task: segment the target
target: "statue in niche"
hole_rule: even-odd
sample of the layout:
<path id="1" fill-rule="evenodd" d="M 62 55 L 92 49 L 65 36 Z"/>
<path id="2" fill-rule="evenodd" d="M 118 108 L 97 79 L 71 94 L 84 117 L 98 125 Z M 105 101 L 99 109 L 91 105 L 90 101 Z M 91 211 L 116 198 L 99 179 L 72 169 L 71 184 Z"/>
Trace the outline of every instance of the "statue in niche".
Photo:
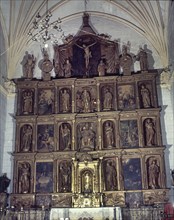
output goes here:
<path id="1" fill-rule="evenodd" d="M 24 78 L 31 79 L 33 78 L 33 74 L 36 62 L 36 59 L 33 54 L 29 54 L 26 50 L 25 56 L 24 56 L 22 61 L 21 64 L 23 68 L 23 74 Z"/>
<path id="2" fill-rule="evenodd" d="M 143 49 L 140 45 L 139 51 L 136 57 L 136 60 L 140 62 L 140 67 L 141 71 L 147 71 L 148 69 L 148 65 L 147 54 L 145 50 L 143 50 Z"/>
<path id="3" fill-rule="evenodd" d="M 111 148 L 114 147 L 114 135 L 113 122 L 109 121 L 106 121 L 104 124 L 104 138 L 103 136 L 104 140 L 103 140 L 105 144 L 106 149 L 107 148 Z"/>
<path id="4" fill-rule="evenodd" d="M 32 128 L 30 125 L 24 125 L 21 129 L 21 148 L 22 152 L 29 152 L 31 150 L 32 142 L 32 137 L 33 133 Z"/>
<path id="5" fill-rule="evenodd" d="M 91 112 L 91 95 L 89 91 L 85 89 L 84 90 L 82 93 L 82 100 L 83 112 L 86 113 Z"/>
<path id="6" fill-rule="evenodd" d="M 8 178 L 6 173 L 5 173 L 1 176 L 0 177 L 0 193 L 6 193 L 7 191 L 7 189 L 9 185 L 11 180 Z"/>
<path id="7" fill-rule="evenodd" d="M 152 160 L 149 160 L 148 165 L 148 187 L 151 189 L 158 189 L 159 187 L 159 182 L 160 168 L 157 163 L 157 160 L 153 158 Z"/>
<path id="8" fill-rule="evenodd" d="M 149 146 L 154 146 L 155 144 L 155 135 L 156 131 L 155 133 L 154 123 L 152 119 L 151 118 L 147 118 L 145 121 L 145 133 L 146 145 Z"/>
<path id="9" fill-rule="evenodd" d="M 127 52 L 127 46 L 124 45 L 122 49 L 122 54 L 119 58 L 120 66 L 121 66 L 123 70 L 123 74 L 126 75 L 131 75 L 131 67 L 133 63 L 133 58 L 132 60 L 131 54 L 130 56 Z"/>
<path id="10" fill-rule="evenodd" d="M 91 193 L 92 191 L 92 187 L 93 189 L 92 184 L 92 178 L 91 173 L 87 171 L 87 173 L 86 171 L 84 175 L 83 176 L 83 192 L 86 193 Z"/>
<path id="11" fill-rule="evenodd" d="M 151 107 L 151 103 L 150 92 L 149 91 L 143 83 L 141 86 L 141 88 L 140 93 L 141 91 L 142 104 L 144 108 L 150 108 Z"/>
<path id="12" fill-rule="evenodd" d="M 68 161 L 64 161 L 60 163 L 59 168 L 59 172 L 60 188 L 60 192 L 71 192 L 71 165 Z"/>
<path id="13" fill-rule="evenodd" d="M 62 107 L 61 105 L 62 109 L 62 110 L 64 113 L 69 112 L 70 108 L 70 95 L 67 89 L 62 89 L 61 92 L 61 99 Z"/>
<path id="14" fill-rule="evenodd" d="M 112 106 L 113 102 L 112 104 L 113 99 L 113 95 L 112 94 L 107 87 L 104 92 L 104 97 L 103 106 L 103 110 L 111 110 L 112 108 Z"/>
<path id="15" fill-rule="evenodd" d="M 71 148 L 71 134 L 70 125 L 67 123 L 62 123 L 60 127 L 60 135 L 62 142 L 61 141 L 60 145 L 63 145 L 59 147 L 64 150 L 70 150 Z"/>
<path id="16" fill-rule="evenodd" d="M 79 131 L 80 135 L 79 146 L 80 151 L 87 150 L 94 150 L 95 148 L 95 139 L 96 135 L 94 129 L 93 131 L 92 125 L 88 122 L 86 123 L 85 123 L 81 126 Z"/>
<path id="17" fill-rule="evenodd" d="M 107 70 L 106 65 L 103 60 L 104 59 L 101 59 L 99 65 L 98 63 L 98 68 L 97 68 L 99 76 L 104 76 L 106 72 L 106 68 Z"/>
<path id="18" fill-rule="evenodd" d="M 22 96 L 23 100 L 22 104 L 23 102 L 22 113 L 25 114 L 31 114 L 33 111 L 33 92 L 30 90 L 25 90 L 24 92 L 23 90 Z"/>
<path id="19" fill-rule="evenodd" d="M 72 66 L 69 59 L 66 59 L 64 66 L 64 77 L 66 78 L 71 77 L 72 71 Z"/>
<path id="20" fill-rule="evenodd" d="M 31 175 L 30 170 L 31 168 L 29 163 L 21 163 L 19 166 L 19 193 L 29 193 L 30 191 L 30 177 Z"/>
<path id="21" fill-rule="evenodd" d="M 85 65 L 86 72 L 86 76 L 88 76 L 87 73 L 88 75 L 89 67 L 90 59 L 92 58 L 92 54 L 90 50 L 90 46 L 91 47 L 97 43 L 95 42 L 93 42 L 93 43 L 89 45 L 83 44 L 81 45 L 83 46 L 81 46 L 77 44 L 75 45 L 78 47 L 82 49 L 83 49 L 84 53 Z"/>
<path id="22" fill-rule="evenodd" d="M 117 174 L 115 165 L 113 160 L 109 160 L 106 162 L 105 173 L 105 182 L 106 190 L 108 191 L 112 191 L 117 189 Z"/>

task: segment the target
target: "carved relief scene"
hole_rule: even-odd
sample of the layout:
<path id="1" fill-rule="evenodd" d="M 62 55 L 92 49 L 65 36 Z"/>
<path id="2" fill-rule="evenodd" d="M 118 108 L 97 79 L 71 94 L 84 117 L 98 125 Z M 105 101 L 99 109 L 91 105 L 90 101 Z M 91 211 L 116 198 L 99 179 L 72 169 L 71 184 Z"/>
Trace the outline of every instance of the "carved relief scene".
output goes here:
<path id="1" fill-rule="evenodd" d="M 96 130 L 97 128 L 95 123 L 91 122 L 85 122 L 83 123 L 79 123 L 77 126 L 77 141 L 78 151 L 92 151 L 96 149 Z"/>

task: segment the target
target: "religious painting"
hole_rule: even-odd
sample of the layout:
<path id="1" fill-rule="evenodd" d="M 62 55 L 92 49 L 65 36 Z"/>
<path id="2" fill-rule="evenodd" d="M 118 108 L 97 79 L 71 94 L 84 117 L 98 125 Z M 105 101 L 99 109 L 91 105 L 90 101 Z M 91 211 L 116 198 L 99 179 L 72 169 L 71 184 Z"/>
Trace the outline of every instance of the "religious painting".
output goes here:
<path id="1" fill-rule="evenodd" d="M 58 166 L 58 187 L 59 185 L 58 190 L 60 192 L 71 192 L 71 172 L 72 168 L 71 165 L 71 161 L 63 160 L 65 161 L 61 161 Z"/>
<path id="2" fill-rule="evenodd" d="M 104 160 L 103 163 L 104 178 L 105 188 L 106 191 L 113 191 L 118 189 L 118 185 L 117 180 L 118 178 L 116 166 L 116 162 L 115 158 L 108 158 Z"/>
<path id="3" fill-rule="evenodd" d="M 72 107 L 71 104 L 71 90 L 68 88 L 62 88 L 59 93 L 59 98 L 58 102 L 59 104 L 59 111 L 62 113 L 68 113 L 72 111 L 71 108 Z"/>
<path id="4" fill-rule="evenodd" d="M 126 203 L 127 207 L 132 208 L 138 208 L 143 204 L 143 200 L 142 193 L 140 192 L 131 192 L 129 193 L 125 193 L 125 195 Z"/>
<path id="5" fill-rule="evenodd" d="M 31 125 L 30 124 L 26 124 L 22 126 L 20 130 L 20 151 L 23 152 L 30 152 L 32 150 L 33 136 L 33 129 Z"/>
<path id="6" fill-rule="evenodd" d="M 142 188 L 141 168 L 140 158 L 127 158 L 122 160 L 123 173 L 124 185 L 124 189 L 127 190 L 141 190 Z"/>
<path id="7" fill-rule="evenodd" d="M 121 110 L 132 110 L 136 108 L 136 103 L 135 90 L 134 85 L 130 85 L 132 84 L 128 85 L 118 85 L 118 109 Z"/>
<path id="8" fill-rule="evenodd" d="M 36 193 L 52 193 L 53 191 L 53 162 L 36 162 L 36 175 L 35 179 L 36 183 L 36 190 L 35 188 Z"/>
<path id="9" fill-rule="evenodd" d="M 114 97 L 113 86 L 112 84 L 108 85 L 108 84 L 104 86 L 101 89 L 101 101 L 102 99 L 101 106 L 102 110 L 105 111 L 113 110 L 114 108 Z"/>
<path id="10" fill-rule="evenodd" d="M 97 107 L 96 94 L 96 89 L 93 87 L 84 87 L 80 89 L 76 92 L 76 112 L 81 113 L 88 113 L 97 111 Z"/>
<path id="11" fill-rule="evenodd" d="M 139 140 L 138 129 L 137 120 L 122 120 L 124 121 L 120 121 L 120 139 L 121 143 L 120 143 L 122 148 L 135 148 L 139 147 Z"/>
<path id="12" fill-rule="evenodd" d="M 54 89 L 39 89 L 38 94 L 38 113 L 39 115 L 52 114 L 54 113 L 55 97 L 54 93 Z"/>
<path id="13" fill-rule="evenodd" d="M 152 87 L 151 83 L 144 81 L 145 82 L 140 82 L 138 83 L 139 95 L 140 104 L 140 108 L 151 108 L 153 107 L 152 92 Z"/>
<path id="14" fill-rule="evenodd" d="M 113 121 L 108 120 L 104 122 L 103 125 L 103 144 L 104 148 L 109 149 L 113 149 L 111 148 L 115 147 L 115 127 Z"/>
<path id="15" fill-rule="evenodd" d="M 37 128 L 37 151 L 40 152 L 50 152 L 54 150 L 54 125 L 50 124 L 45 124 L 43 125 L 38 125 Z"/>
<path id="16" fill-rule="evenodd" d="M 34 110 L 34 89 L 23 89 L 21 95 L 21 100 L 22 98 L 21 103 L 22 103 L 21 108 L 21 113 L 25 115 L 30 115 L 34 113 L 33 108 Z"/>
<path id="17" fill-rule="evenodd" d="M 96 124 L 92 122 L 82 122 L 84 123 L 79 123 L 77 126 L 77 143 L 78 151 L 92 151 L 96 149 Z"/>
<path id="18" fill-rule="evenodd" d="M 62 123 L 59 127 L 59 150 L 71 150 L 72 140 L 72 134 L 71 125 L 68 123 Z"/>

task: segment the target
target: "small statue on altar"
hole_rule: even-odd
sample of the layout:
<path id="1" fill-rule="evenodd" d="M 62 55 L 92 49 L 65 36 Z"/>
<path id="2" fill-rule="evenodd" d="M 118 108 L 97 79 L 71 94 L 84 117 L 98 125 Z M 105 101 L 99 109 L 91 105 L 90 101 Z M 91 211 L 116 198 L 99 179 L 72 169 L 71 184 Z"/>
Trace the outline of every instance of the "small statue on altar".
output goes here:
<path id="1" fill-rule="evenodd" d="M 123 75 L 131 75 L 131 67 L 133 64 L 133 60 L 131 56 L 131 54 L 130 56 L 127 52 L 127 46 L 124 45 L 122 49 L 122 55 L 120 55 L 119 60 L 120 65 L 123 70 Z"/>
<path id="2" fill-rule="evenodd" d="M 104 59 L 101 59 L 99 64 L 98 67 L 98 72 L 99 76 L 104 76 L 106 72 L 106 65 L 103 60 Z"/>
<path id="3" fill-rule="evenodd" d="M 145 50 L 140 46 L 139 49 L 139 51 L 137 55 L 136 56 L 136 60 L 140 62 L 140 67 L 141 71 L 147 71 L 148 69 L 148 65 L 147 54 Z"/>
<path id="4" fill-rule="evenodd" d="M 66 59 L 64 66 L 64 77 L 66 78 L 71 77 L 72 70 L 72 66 L 69 59 Z"/>
<path id="5" fill-rule="evenodd" d="M 33 78 L 33 74 L 36 62 L 36 59 L 33 54 L 28 54 L 30 53 L 26 52 L 25 56 L 24 56 L 22 61 L 21 64 L 23 68 L 23 74 L 24 78 L 31 79 Z"/>

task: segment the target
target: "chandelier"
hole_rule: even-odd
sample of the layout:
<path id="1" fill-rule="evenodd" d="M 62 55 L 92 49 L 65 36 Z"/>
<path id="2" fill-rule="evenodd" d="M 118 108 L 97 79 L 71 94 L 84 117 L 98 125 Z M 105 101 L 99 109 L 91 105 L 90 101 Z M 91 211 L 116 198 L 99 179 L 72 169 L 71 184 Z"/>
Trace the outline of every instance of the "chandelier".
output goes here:
<path id="1" fill-rule="evenodd" d="M 54 44 L 58 44 L 60 40 L 62 40 L 65 36 L 63 31 L 61 25 L 62 22 L 60 18 L 53 22 L 51 22 L 51 18 L 52 16 L 51 11 L 48 10 L 48 0 L 44 0 L 46 1 L 46 11 L 45 16 L 41 16 L 39 12 L 37 14 L 33 22 L 32 23 L 33 25 L 31 29 L 29 30 L 28 35 L 31 36 L 31 40 L 37 42 L 44 45 L 46 47 L 48 47 L 48 42 L 50 42 Z"/>

